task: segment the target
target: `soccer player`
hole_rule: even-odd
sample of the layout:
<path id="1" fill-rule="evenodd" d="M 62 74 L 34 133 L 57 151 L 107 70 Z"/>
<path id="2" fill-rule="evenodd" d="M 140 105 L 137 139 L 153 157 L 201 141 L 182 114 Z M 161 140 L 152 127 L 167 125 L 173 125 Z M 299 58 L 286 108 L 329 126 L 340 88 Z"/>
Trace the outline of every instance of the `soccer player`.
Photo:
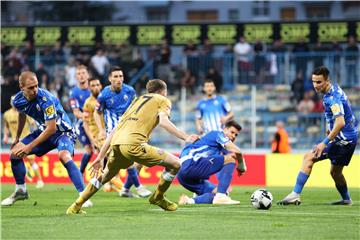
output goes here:
<path id="1" fill-rule="evenodd" d="M 100 93 L 97 99 L 98 103 L 94 115 L 95 121 L 100 131 L 99 135 L 102 137 L 105 137 L 114 129 L 120 118 L 134 99 L 136 94 L 134 89 L 130 86 L 123 83 L 124 79 L 123 71 L 120 67 L 114 66 L 110 69 L 109 76 L 109 80 L 111 85 L 104 88 Z M 128 176 L 126 180 L 124 185 L 119 194 L 122 197 L 133 197 L 133 195 L 130 191 L 130 187 L 134 184 L 137 192 L 140 197 L 146 197 L 150 196 L 151 192 L 141 185 L 139 181 L 136 166 L 132 166 L 127 169 Z M 101 114 L 102 112 L 104 117 L 106 128 L 106 134 L 103 128 L 101 128 Z"/>
<path id="2" fill-rule="evenodd" d="M 76 117 L 75 130 L 77 137 L 78 141 L 85 147 L 85 152 L 81 160 L 80 168 L 80 172 L 83 174 L 89 161 L 90 161 L 93 151 L 90 141 L 89 137 L 86 133 L 83 126 L 83 108 L 85 100 L 90 96 L 90 91 L 88 87 L 89 74 L 86 66 L 82 65 L 78 65 L 76 69 L 76 78 L 78 82 L 78 86 L 76 86 L 71 90 L 70 95 L 70 105 L 74 115 Z"/>
<path id="3" fill-rule="evenodd" d="M 197 106 L 196 123 L 197 130 L 201 134 L 206 133 L 212 131 L 221 131 L 226 122 L 233 119 L 234 115 L 228 102 L 224 97 L 216 95 L 216 87 L 214 81 L 211 79 L 206 79 L 204 83 L 203 90 L 206 94 L 206 98 L 200 101 Z"/>
<path id="4" fill-rule="evenodd" d="M 122 169 L 127 168 L 137 162 L 149 167 L 157 165 L 165 166 L 165 168 L 161 176 L 157 190 L 153 193 L 149 199 L 150 204 L 157 205 L 165 210 L 175 211 L 178 205 L 165 198 L 164 194 L 169 187 L 180 167 L 180 160 L 175 156 L 161 149 L 147 144 L 150 136 L 153 130 L 158 124 L 163 128 L 173 135 L 188 142 L 193 142 L 198 139 L 198 135 L 188 135 L 179 129 L 169 120 L 171 109 L 171 104 L 170 100 L 166 98 L 167 94 L 167 87 L 165 82 L 159 79 L 149 80 L 146 86 L 148 93 L 137 98 L 128 109 L 121 118 L 118 125 L 107 138 L 98 156 L 92 164 L 92 170 L 95 175 L 79 198 L 67 209 L 67 214 L 81 214 L 85 213 L 81 208 L 82 204 L 98 191 L 102 185 L 108 181 Z M 99 171 L 102 167 L 101 162 L 110 146 L 111 152 L 103 174 L 97 178 Z"/>
<path id="5" fill-rule="evenodd" d="M 97 98 L 102 88 L 100 80 L 96 78 L 89 78 L 89 87 L 91 94 L 91 96 L 85 100 L 83 111 L 83 126 L 86 133 L 93 147 L 93 149 L 100 150 L 106 138 L 99 137 L 99 129 L 96 124 L 94 118 L 95 107 L 97 103 Z M 109 192 L 113 190 L 119 192 L 123 185 L 123 184 L 119 178 L 114 177 L 111 181 L 111 184 L 109 184 L 109 188 L 107 189 L 104 188 L 104 191 Z M 105 129 L 105 124 L 103 118 L 101 118 L 101 129 Z"/>
<path id="6" fill-rule="evenodd" d="M 226 192 L 231 182 L 236 163 L 238 161 L 237 171 L 240 176 L 246 171 L 246 165 L 239 148 L 233 143 L 241 130 L 241 126 L 236 122 L 232 120 L 226 123 L 225 128 L 221 131 L 212 131 L 208 133 L 199 140 L 192 144 L 186 146 L 181 153 L 180 158 L 182 165 L 180 170 L 177 176 L 180 184 L 190 191 L 196 193 L 196 197 L 192 198 L 182 195 L 179 200 L 179 204 L 239 204 L 240 202 L 231 199 Z M 210 176 L 217 173 L 221 173 L 218 175 L 219 183 L 217 187 L 208 180 Z"/>
<path id="7" fill-rule="evenodd" d="M 298 205 L 301 203 L 300 194 L 311 173 L 314 164 L 319 161 L 326 159 L 330 159 L 331 163 L 330 173 L 335 183 L 335 185 L 342 198 L 342 200 L 331 203 L 333 205 L 351 205 L 352 203 L 345 178 L 343 174 L 343 168 L 349 164 L 355 149 L 358 137 L 358 121 L 351 110 L 351 106 L 346 95 L 339 86 L 331 84 L 329 77 L 329 71 L 326 67 L 322 66 L 315 69 L 312 74 L 312 82 L 316 92 L 323 95 L 323 103 L 325 110 L 325 116 L 328 127 L 328 134 L 323 141 L 317 144 L 312 150 L 305 154 L 302 165 L 297 177 L 293 191 L 277 204 L 284 205 L 293 204 Z"/>
<path id="8" fill-rule="evenodd" d="M 12 102 L 14 98 L 14 96 L 12 96 L 10 101 L 11 107 L 10 109 L 5 112 L 3 116 L 4 120 L 4 130 L 3 143 L 8 145 L 9 141 L 9 133 L 13 142 L 16 138 L 16 134 L 18 125 L 18 118 L 19 114 L 15 107 L 13 106 Z M 33 170 L 36 177 L 37 177 L 37 181 L 36 188 L 40 189 L 44 187 L 44 183 L 42 179 L 41 173 L 40 173 L 38 164 L 36 163 L 34 155 L 29 155 L 31 156 L 27 156 L 28 162 L 29 160 L 30 165 Z M 30 127 L 34 125 L 35 125 L 35 123 L 30 117 L 26 117 L 24 128 L 20 137 L 20 140 L 29 134 L 30 134 Z"/>
<path id="9" fill-rule="evenodd" d="M 38 81 L 35 73 L 28 71 L 23 71 L 19 78 L 19 84 L 21 91 L 16 94 L 12 103 L 15 108 L 19 112 L 17 133 L 11 149 L 11 153 L 10 157 L 12 170 L 16 183 L 15 192 L 1 202 L 2 205 L 9 206 L 19 200 L 24 200 L 29 198 L 25 182 L 25 176 L 26 172 L 23 158 L 29 155 L 34 154 L 38 156 L 42 156 L 53 149 L 57 148 L 60 160 L 65 167 L 71 180 L 78 192 L 84 191 L 84 184 L 81 174 L 72 159 L 75 137 L 72 125 L 58 99 L 54 97 L 51 93 L 44 89 L 38 88 Z M 29 134 L 19 142 L 19 139 L 23 130 L 26 119 L 26 115 L 30 116 L 37 122 L 39 129 Z M 84 207 L 92 206 L 91 202 L 87 202 Z"/>

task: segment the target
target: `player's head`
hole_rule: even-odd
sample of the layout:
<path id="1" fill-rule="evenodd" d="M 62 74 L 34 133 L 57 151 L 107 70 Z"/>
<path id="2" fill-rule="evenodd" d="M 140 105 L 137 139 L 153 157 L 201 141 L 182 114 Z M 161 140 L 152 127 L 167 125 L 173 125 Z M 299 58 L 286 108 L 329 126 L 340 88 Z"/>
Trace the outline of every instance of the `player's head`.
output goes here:
<path id="1" fill-rule="evenodd" d="M 121 91 L 123 82 L 124 81 L 124 77 L 123 72 L 121 68 L 117 66 L 112 66 L 109 73 L 109 81 L 111 82 L 111 86 L 116 92 Z"/>
<path id="2" fill-rule="evenodd" d="M 84 65 L 80 65 L 76 67 L 76 75 L 77 81 L 78 81 L 80 85 L 86 85 L 88 81 L 89 77 L 89 74 L 86 66 Z"/>
<path id="3" fill-rule="evenodd" d="M 36 98 L 38 93 L 38 81 L 35 73 L 30 71 L 25 71 L 21 73 L 19 77 L 19 84 L 20 88 L 24 95 L 28 100 L 32 100 Z"/>
<path id="4" fill-rule="evenodd" d="M 233 143 L 235 140 L 242 128 L 236 121 L 232 120 L 231 120 L 226 123 L 223 131 L 226 137 L 228 137 Z"/>
<path id="5" fill-rule="evenodd" d="M 279 130 L 280 129 L 284 128 L 284 122 L 282 121 L 278 121 L 276 122 L 276 126 Z"/>
<path id="6" fill-rule="evenodd" d="M 216 87 L 214 81 L 211 79 L 205 79 L 203 87 L 203 90 L 208 97 L 210 97 L 214 95 L 216 91 Z"/>
<path id="7" fill-rule="evenodd" d="M 92 95 L 93 95 L 96 99 L 99 94 L 102 88 L 102 85 L 99 79 L 97 78 L 90 78 L 88 82 L 89 82 L 89 88 Z"/>
<path id="8" fill-rule="evenodd" d="M 312 80 L 313 86 L 316 92 L 319 93 L 326 93 L 328 90 L 330 86 L 329 71 L 327 67 L 323 66 L 322 66 L 314 69 L 312 75 Z"/>
<path id="9" fill-rule="evenodd" d="M 157 93 L 164 96 L 167 96 L 167 86 L 165 82 L 163 80 L 159 79 L 151 79 L 153 80 L 149 80 L 146 85 L 146 90 L 147 88 L 148 93 Z"/>

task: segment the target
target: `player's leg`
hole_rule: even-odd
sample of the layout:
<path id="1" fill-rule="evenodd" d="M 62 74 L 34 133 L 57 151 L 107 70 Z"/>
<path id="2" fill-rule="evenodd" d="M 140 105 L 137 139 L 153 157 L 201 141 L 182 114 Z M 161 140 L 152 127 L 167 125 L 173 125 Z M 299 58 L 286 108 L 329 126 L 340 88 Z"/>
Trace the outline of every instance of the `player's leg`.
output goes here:
<path id="1" fill-rule="evenodd" d="M 82 175 L 85 171 L 87 165 L 91 158 L 93 153 L 91 145 L 89 138 L 86 134 L 85 130 L 84 130 L 82 122 L 81 122 L 77 128 L 77 131 L 78 139 L 80 142 L 84 147 L 85 152 L 82 157 L 80 167 L 80 171 Z"/>
<path id="2" fill-rule="evenodd" d="M 128 175 L 123 187 L 122 188 L 119 195 L 122 197 L 133 197 L 133 195 L 130 191 L 131 186 L 134 185 L 136 188 L 137 192 L 139 196 L 145 198 L 151 195 L 151 191 L 147 190 L 140 182 L 138 172 L 138 165 L 140 164 L 134 163 L 134 165 L 128 168 L 127 171 Z"/>
<path id="3" fill-rule="evenodd" d="M 29 155 L 31 156 L 27 156 L 27 158 L 36 177 L 37 177 L 37 181 L 36 188 L 38 188 L 39 189 L 44 187 L 44 183 L 42 179 L 41 173 L 40 172 L 39 167 L 35 160 L 35 155 Z"/>

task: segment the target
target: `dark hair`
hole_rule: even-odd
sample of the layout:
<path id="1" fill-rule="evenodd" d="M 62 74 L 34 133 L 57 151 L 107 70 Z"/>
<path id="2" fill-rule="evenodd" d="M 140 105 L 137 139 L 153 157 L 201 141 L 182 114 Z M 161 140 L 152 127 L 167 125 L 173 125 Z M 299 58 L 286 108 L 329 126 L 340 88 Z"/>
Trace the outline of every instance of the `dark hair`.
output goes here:
<path id="1" fill-rule="evenodd" d="M 98 80 L 96 81 L 99 81 L 100 83 L 102 82 L 98 79 L 100 78 L 89 78 L 88 82 L 90 85 L 90 82 Z"/>
<path id="2" fill-rule="evenodd" d="M 242 128 L 239 123 L 238 124 L 235 120 L 231 120 L 227 122 L 226 121 L 225 128 L 234 127 L 239 131 L 243 130 L 242 129 Z"/>
<path id="3" fill-rule="evenodd" d="M 328 68 L 324 66 L 320 66 L 320 67 L 315 68 L 312 73 L 314 75 L 320 75 L 324 76 L 325 79 L 328 79 L 329 73 L 329 72 Z"/>
<path id="4" fill-rule="evenodd" d="M 118 66 L 113 66 L 110 68 L 109 75 L 113 74 L 112 73 L 112 72 L 119 71 L 124 71 Z"/>
<path id="5" fill-rule="evenodd" d="M 159 79 L 151 79 L 153 80 L 149 80 L 146 85 L 146 90 L 147 88 L 148 93 L 155 93 L 167 88 L 167 86 L 166 84 L 163 80 Z"/>
<path id="6" fill-rule="evenodd" d="M 206 83 L 213 83 L 216 87 L 214 79 L 210 78 L 205 78 L 204 82 L 204 86 Z"/>

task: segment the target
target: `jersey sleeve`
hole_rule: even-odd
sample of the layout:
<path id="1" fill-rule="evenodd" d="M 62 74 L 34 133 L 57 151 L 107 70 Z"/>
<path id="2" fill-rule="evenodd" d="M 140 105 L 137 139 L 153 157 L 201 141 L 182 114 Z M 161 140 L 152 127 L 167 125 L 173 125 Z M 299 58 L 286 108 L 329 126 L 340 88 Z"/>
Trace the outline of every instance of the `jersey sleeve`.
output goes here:
<path id="1" fill-rule="evenodd" d="M 70 99 L 69 97 L 70 102 L 70 106 L 72 110 L 78 108 L 80 108 L 79 103 L 76 98 L 76 93 L 72 90 L 70 93 Z"/>
<path id="2" fill-rule="evenodd" d="M 44 119 L 45 121 L 49 121 L 55 119 L 56 119 L 57 115 L 56 109 L 55 107 L 55 103 L 51 99 L 44 96 L 40 105 L 41 108 L 44 113 Z"/>
<path id="3" fill-rule="evenodd" d="M 221 100 L 222 98 L 222 106 L 226 113 L 227 113 L 231 112 L 232 108 L 231 110 L 231 105 L 229 103 L 226 98 L 222 97 Z"/>
<path id="4" fill-rule="evenodd" d="M 216 135 L 217 134 L 216 138 L 216 142 L 224 148 L 225 148 L 225 144 L 229 142 L 230 140 L 229 138 L 225 136 L 223 132 L 219 131 L 215 131 Z"/>
<path id="5" fill-rule="evenodd" d="M 168 115 L 166 116 L 170 117 L 171 111 L 171 102 L 170 100 L 166 98 L 162 98 L 159 104 L 158 113 L 159 114 L 163 114 L 161 113 Z"/>
<path id="6" fill-rule="evenodd" d="M 97 98 L 97 102 L 95 106 L 95 110 L 99 112 L 103 112 L 105 105 L 105 101 L 104 92 L 100 92 L 100 93 Z"/>
<path id="7" fill-rule="evenodd" d="M 334 98 L 329 101 L 329 106 L 332 113 L 334 117 L 335 118 L 339 116 L 343 116 L 344 114 L 344 108 L 342 103 L 340 99 L 338 98 Z"/>

